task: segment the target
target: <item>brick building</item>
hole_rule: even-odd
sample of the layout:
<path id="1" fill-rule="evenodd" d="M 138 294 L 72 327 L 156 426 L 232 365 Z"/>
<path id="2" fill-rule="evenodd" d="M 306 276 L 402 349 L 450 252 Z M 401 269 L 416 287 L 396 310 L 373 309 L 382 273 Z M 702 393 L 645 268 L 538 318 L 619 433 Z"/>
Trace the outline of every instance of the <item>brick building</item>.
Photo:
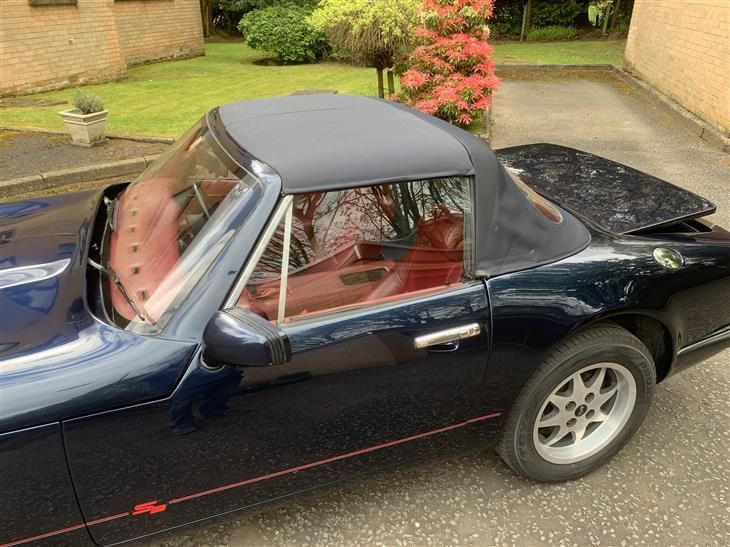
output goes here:
<path id="1" fill-rule="evenodd" d="M 0 0 L 0 95 L 26 93 L 124 77 L 128 66 L 161 59 L 196 56 L 204 53 L 199 0 Z"/>
<path id="2" fill-rule="evenodd" d="M 629 68 L 670 98 L 726 135 L 730 137 L 730 0 L 635 0 L 630 29 L 624 58 Z"/>

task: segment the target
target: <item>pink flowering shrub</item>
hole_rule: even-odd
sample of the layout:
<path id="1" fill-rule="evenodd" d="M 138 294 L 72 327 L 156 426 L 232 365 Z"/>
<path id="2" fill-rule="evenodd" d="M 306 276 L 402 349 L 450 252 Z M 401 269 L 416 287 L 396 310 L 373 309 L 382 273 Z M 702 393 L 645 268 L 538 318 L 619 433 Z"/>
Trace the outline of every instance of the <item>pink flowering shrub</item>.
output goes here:
<path id="1" fill-rule="evenodd" d="M 423 23 L 414 30 L 419 43 L 408 59 L 407 68 L 401 76 L 401 93 L 392 98 L 462 127 L 468 126 L 479 113 L 490 106 L 493 92 L 499 85 L 499 80 L 494 74 L 494 65 L 491 58 L 492 48 L 487 42 L 489 35 L 486 21 L 492 14 L 493 0 L 425 0 Z"/>

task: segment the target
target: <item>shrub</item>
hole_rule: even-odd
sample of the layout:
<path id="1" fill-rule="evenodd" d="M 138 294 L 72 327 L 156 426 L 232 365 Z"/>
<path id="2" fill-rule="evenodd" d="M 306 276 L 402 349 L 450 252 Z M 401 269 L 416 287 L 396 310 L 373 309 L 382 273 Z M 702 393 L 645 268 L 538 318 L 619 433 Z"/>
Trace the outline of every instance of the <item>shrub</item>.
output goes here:
<path id="1" fill-rule="evenodd" d="M 531 11 L 531 26 L 536 27 L 561 26 L 566 27 L 573 26 L 576 18 L 581 12 L 585 11 L 585 6 L 575 0 L 533 0 Z M 493 37 L 501 36 L 520 36 L 525 0 L 494 0 L 494 13 L 490 25 Z"/>
<path id="2" fill-rule="evenodd" d="M 281 4 L 255 10 L 246 14 L 239 23 L 238 28 L 252 48 L 274 53 L 278 59 L 284 62 L 315 62 L 328 52 L 328 44 L 323 33 L 315 29 L 306 21 L 311 12 L 311 7 L 302 6 L 294 4 Z"/>
<path id="3" fill-rule="evenodd" d="M 412 44 L 412 30 L 417 23 L 421 0 L 322 0 L 309 19 L 312 25 L 326 34 L 331 44 L 340 52 L 348 52 L 353 60 L 362 61 L 368 66 L 376 68 L 381 79 L 383 69 L 392 67 L 408 53 Z"/>
<path id="4" fill-rule="evenodd" d="M 273 4 L 268 0 L 213 0 L 212 8 L 214 25 L 227 31 L 232 32 L 237 30 L 237 24 L 245 14 L 256 9 L 266 7 Z"/>
<path id="5" fill-rule="evenodd" d="M 78 89 L 76 89 L 72 95 L 72 103 L 76 109 L 80 110 L 84 114 L 89 114 L 104 111 L 104 104 L 101 98 L 97 96 L 85 93 Z"/>
<path id="6" fill-rule="evenodd" d="M 415 30 L 421 42 L 409 59 L 409 68 L 402 74 L 401 81 L 402 92 L 396 99 L 427 113 L 438 117 L 465 128 L 491 104 L 492 91 L 497 88 L 499 81 L 493 73 L 494 65 L 491 59 L 492 48 L 487 43 L 489 32 L 485 24 L 492 12 L 492 0 L 424 0 L 425 13 L 423 26 Z"/>
<path id="7" fill-rule="evenodd" d="M 576 18 L 581 12 L 585 11 L 585 7 L 580 5 L 576 0 L 536 0 L 533 4 L 531 11 L 531 26 L 542 28 L 552 26 L 559 26 L 568 27 L 573 26 Z"/>
<path id="8" fill-rule="evenodd" d="M 312 7 L 316 4 L 317 0 L 213 0 L 213 19 L 215 25 L 228 31 L 236 31 L 238 23 L 245 14 L 255 10 L 277 5 L 286 4 L 293 4 Z"/>
<path id="9" fill-rule="evenodd" d="M 489 24 L 490 32 L 490 37 L 519 36 L 521 31 L 521 27 L 523 14 L 524 0 L 518 1 L 503 0 L 494 2 L 494 6 L 493 15 L 490 20 Z"/>
<path id="10" fill-rule="evenodd" d="M 531 41 L 550 41 L 567 40 L 575 38 L 576 34 L 576 29 L 572 27 L 556 26 L 547 26 L 549 27 L 536 28 L 532 28 L 528 33 L 527 39 Z"/>

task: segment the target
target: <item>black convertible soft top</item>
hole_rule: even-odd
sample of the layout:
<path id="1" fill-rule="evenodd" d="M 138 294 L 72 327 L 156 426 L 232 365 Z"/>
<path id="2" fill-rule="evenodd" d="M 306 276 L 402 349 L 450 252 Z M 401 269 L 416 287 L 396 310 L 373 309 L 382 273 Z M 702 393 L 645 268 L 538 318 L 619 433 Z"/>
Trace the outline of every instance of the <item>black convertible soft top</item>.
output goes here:
<path id="1" fill-rule="evenodd" d="M 584 248 L 590 240 L 589 232 L 581 222 L 566 211 L 562 211 L 564 221 L 558 224 L 551 222 L 534 207 L 506 172 L 486 143 L 470 133 L 438 119 L 393 102 L 363 97 L 339 95 L 294 96 L 224 104 L 211 114 L 216 128 L 224 130 L 238 151 L 266 164 L 278 174 L 284 195 L 450 176 L 474 176 L 475 184 L 475 276 L 494 276 L 551 262 L 570 255 Z"/>

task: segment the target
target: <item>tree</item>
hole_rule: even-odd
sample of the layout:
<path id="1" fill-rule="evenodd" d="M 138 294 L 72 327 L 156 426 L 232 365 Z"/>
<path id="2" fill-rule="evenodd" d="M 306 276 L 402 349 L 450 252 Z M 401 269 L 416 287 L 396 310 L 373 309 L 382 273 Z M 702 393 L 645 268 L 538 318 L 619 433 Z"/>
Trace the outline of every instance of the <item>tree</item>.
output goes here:
<path id="1" fill-rule="evenodd" d="M 524 6 L 520 37 L 520 41 L 525 41 L 530 30 L 531 26 L 532 4 L 532 0 L 527 0 Z"/>
<path id="2" fill-rule="evenodd" d="M 378 92 L 380 97 L 384 97 L 383 70 L 393 67 L 396 62 L 407 54 L 412 42 L 412 31 L 418 20 L 421 0 L 323 0 L 308 19 L 314 27 L 324 32 L 332 46 L 349 52 L 354 58 L 364 61 L 366 65 L 375 68 L 378 76 Z"/>
<path id="3" fill-rule="evenodd" d="M 499 81 L 494 74 L 494 65 L 491 57 L 492 49 L 487 42 L 489 34 L 486 22 L 492 13 L 493 0 L 424 0 L 425 14 L 422 25 L 414 31 L 420 43 L 408 60 L 408 68 L 401 77 L 402 92 L 397 99 L 422 111 L 463 127 L 469 125 L 478 114 L 490 106 L 493 91 L 498 87 Z"/>
<path id="4" fill-rule="evenodd" d="M 212 0 L 200 0 L 200 5 L 202 25 L 203 36 L 206 38 L 210 36 L 212 26 L 213 16 L 212 12 L 213 10 Z"/>

